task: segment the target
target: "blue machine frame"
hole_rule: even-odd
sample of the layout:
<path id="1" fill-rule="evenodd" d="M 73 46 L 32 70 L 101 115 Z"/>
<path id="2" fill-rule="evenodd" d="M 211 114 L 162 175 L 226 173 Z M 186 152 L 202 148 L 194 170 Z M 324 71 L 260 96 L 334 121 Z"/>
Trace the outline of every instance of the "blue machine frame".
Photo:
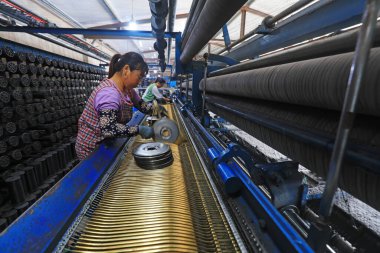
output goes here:
<path id="1" fill-rule="evenodd" d="M 14 253 L 19 252 L 44 252 L 48 250 L 53 250 L 63 235 L 68 226 L 74 219 L 89 196 L 96 187 L 105 173 L 113 163 L 129 138 L 121 138 L 109 143 L 104 143 L 85 160 L 80 163 L 43 196 L 0 235 L 0 246 L 1 252 L 10 252 Z M 144 114 L 137 112 L 132 119 L 129 124 L 138 124 L 144 119 Z"/>
<path id="2" fill-rule="evenodd" d="M 253 210 L 251 222 L 262 219 L 267 223 L 266 228 L 267 232 L 273 235 L 270 240 L 275 244 L 277 248 L 286 249 L 286 252 L 314 252 L 307 243 L 279 212 L 262 192 L 252 181 L 250 177 L 245 173 L 235 161 L 231 160 L 220 161 L 220 164 L 215 164 L 224 154 L 231 153 L 229 157 L 239 157 L 238 149 L 235 148 L 236 145 L 231 145 L 226 149 L 223 148 L 201 124 L 192 114 L 187 108 L 183 108 L 182 112 L 187 116 L 200 132 L 209 144 L 208 156 L 215 166 L 218 175 L 226 187 L 231 187 L 226 183 L 233 178 L 235 178 L 234 183 L 238 183 L 241 188 L 240 190 L 241 194 L 240 201 L 244 202 L 248 209 Z M 236 194 L 235 189 L 232 189 L 233 193 Z M 228 193 L 230 189 L 226 189 Z"/>
<path id="3" fill-rule="evenodd" d="M 63 234 L 67 226 L 79 212 L 82 204 L 97 185 L 109 166 L 125 144 L 128 139 L 119 139 L 112 145 L 102 144 L 97 151 L 86 160 L 82 162 L 21 216 L 0 235 L 0 247 L 3 252 L 40 252 L 52 249 L 52 244 L 56 243 Z M 365 4 L 365 0 L 336 0 L 334 1 L 323 1 L 303 10 L 282 23 L 269 34 L 260 36 L 240 46 L 225 56 L 237 59 L 251 58 L 263 53 L 347 27 L 359 23 Z M 222 162 L 221 176 L 226 175 L 238 177 L 244 188 L 240 199 L 252 209 L 252 220 L 257 220 L 257 216 L 265 220 L 267 224 L 267 230 L 279 249 L 289 252 L 314 252 L 305 241 L 270 202 L 245 173 L 240 170 L 235 162 L 231 161 L 227 163 Z M 103 35 L 119 37 L 154 37 L 150 31 L 137 31 L 94 29 L 59 28 L 8 27 L 0 27 L 0 31 L 36 33 Z M 192 103 L 189 107 L 199 111 L 202 101 L 199 85 L 204 73 L 204 62 L 193 62 L 184 69 L 180 61 L 181 49 L 181 33 L 165 33 L 165 38 L 174 38 L 176 42 L 175 54 L 176 62 L 176 74 L 193 73 Z M 225 151 L 212 137 L 205 134 L 205 138 L 211 142 L 211 147 L 218 151 L 213 153 L 215 160 Z M 197 121 L 189 110 L 185 109 L 186 113 L 202 132 L 208 133 L 206 129 Z M 131 123 L 141 122 L 143 116 L 138 113 Z"/>

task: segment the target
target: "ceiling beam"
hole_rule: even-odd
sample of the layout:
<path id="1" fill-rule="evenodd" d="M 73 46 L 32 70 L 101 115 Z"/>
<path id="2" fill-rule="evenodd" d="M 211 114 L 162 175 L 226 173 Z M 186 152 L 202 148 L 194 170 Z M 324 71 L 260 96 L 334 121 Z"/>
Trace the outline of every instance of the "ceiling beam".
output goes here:
<path id="1" fill-rule="evenodd" d="M 126 36 L 122 36 L 104 35 L 84 35 L 84 38 L 87 39 L 120 39 L 124 40 L 127 39 L 147 40 L 155 41 L 155 38 L 145 38 L 141 37 L 137 38 L 133 36 L 130 37 Z"/>
<path id="2" fill-rule="evenodd" d="M 153 53 L 157 53 L 157 51 L 152 49 L 153 50 L 147 50 L 140 52 L 143 54 Z M 175 49 L 175 46 L 172 46 L 172 50 Z"/>
<path id="3" fill-rule="evenodd" d="M 211 40 L 208 44 L 214 45 L 217 46 L 224 48 L 225 46 L 225 44 L 216 42 L 211 42 Z"/>
<path id="4" fill-rule="evenodd" d="M 211 42 L 223 42 L 224 44 L 224 39 L 222 39 L 214 38 L 209 41 Z M 236 40 L 231 40 L 231 42 L 234 42 Z"/>
<path id="5" fill-rule="evenodd" d="M 101 0 L 105 6 L 106 8 L 111 14 L 114 18 L 115 19 L 119 22 L 121 22 L 121 21 L 112 5 L 110 1 L 108 0 Z"/>
<path id="6" fill-rule="evenodd" d="M 88 27 L 88 29 L 104 29 L 115 28 L 126 27 L 131 23 L 129 22 L 116 22 L 118 23 L 114 23 L 103 25 L 91 27 Z M 145 19 L 135 20 L 135 23 L 138 24 L 147 24 L 151 22 L 151 18 L 147 18 Z M 190 15 L 187 13 L 181 13 L 183 14 L 178 14 L 176 15 L 176 19 L 183 19 L 188 17 Z"/>
<path id="7" fill-rule="evenodd" d="M 140 52 L 143 54 L 154 53 L 158 52 L 155 50 L 147 50 Z"/>
<path id="8" fill-rule="evenodd" d="M 247 11 L 245 12 L 251 13 L 257 15 L 261 17 L 265 17 L 269 16 L 269 14 L 258 10 L 256 9 L 251 8 L 248 6 L 244 6 L 240 9 L 243 11 Z"/>
<path id="9" fill-rule="evenodd" d="M 144 61 L 147 63 L 158 63 L 159 59 L 157 58 L 144 58 Z"/>
<path id="10" fill-rule="evenodd" d="M 246 12 L 245 10 L 241 10 L 241 14 L 240 29 L 240 38 L 242 38 L 245 34 L 245 30 L 246 16 Z"/>

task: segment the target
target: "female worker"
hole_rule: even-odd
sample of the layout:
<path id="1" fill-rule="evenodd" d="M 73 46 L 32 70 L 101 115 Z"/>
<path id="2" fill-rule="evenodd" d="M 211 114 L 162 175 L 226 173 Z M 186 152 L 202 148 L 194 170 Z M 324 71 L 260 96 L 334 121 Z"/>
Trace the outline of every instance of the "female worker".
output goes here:
<path id="1" fill-rule="evenodd" d="M 87 102 L 84 110 L 78 122 L 78 132 L 75 149 L 78 157 L 81 161 L 88 156 L 103 139 L 112 137 L 133 136 L 139 134 L 144 138 L 151 138 L 153 135 L 152 127 L 135 125 L 136 126 L 127 126 L 126 124 L 132 117 L 132 107 L 134 106 L 144 113 L 150 113 L 153 109 L 151 103 L 144 102 L 138 95 L 133 88 L 137 87 L 140 81 L 149 70 L 141 55 L 134 52 L 130 52 L 123 55 L 117 54 L 113 56 L 110 62 L 108 79 L 104 79 L 93 91 Z"/>

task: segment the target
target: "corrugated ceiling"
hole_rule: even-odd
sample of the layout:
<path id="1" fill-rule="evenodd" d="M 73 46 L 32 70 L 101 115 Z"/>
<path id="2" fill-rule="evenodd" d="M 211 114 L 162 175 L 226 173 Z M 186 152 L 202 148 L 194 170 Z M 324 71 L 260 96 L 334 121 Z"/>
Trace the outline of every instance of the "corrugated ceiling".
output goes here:
<path id="1" fill-rule="evenodd" d="M 147 20 L 146 23 L 137 25 L 133 30 L 145 30 L 152 31 L 149 20 L 151 16 L 148 0 L 52 0 L 30 0 L 30 2 L 50 3 L 63 12 L 82 26 L 86 28 L 122 22 L 128 22 L 132 20 L 132 16 L 135 21 L 140 20 Z M 257 27 L 262 21 L 264 14 L 275 15 L 296 2 L 298 0 L 254 0 L 250 0 L 248 6 L 252 11 L 247 11 L 246 15 L 245 30 L 245 34 Z M 129 39 L 125 40 L 117 39 L 103 39 L 103 41 L 119 52 L 124 53 L 130 51 L 136 51 L 142 53 L 147 60 L 153 60 L 157 57 L 157 53 L 152 50 L 154 39 Z M 231 40 L 235 40 L 239 38 L 240 34 L 241 14 L 240 10 L 228 24 L 228 28 Z M 184 0 L 177 0 L 176 14 L 185 14 L 189 12 L 192 1 Z M 212 52 L 218 52 L 223 46 L 222 33 L 220 32 L 214 37 L 218 40 L 212 41 L 210 47 Z M 174 31 L 179 32 L 183 31 L 186 23 L 187 18 L 182 18 L 175 21 Z M 22 4 L 26 9 L 28 6 L 28 1 L 22 0 L 14 0 L 14 2 Z M 208 50 L 206 46 L 200 54 Z M 132 29 L 129 27 L 124 27 L 120 29 Z M 174 49 L 170 55 L 174 56 Z"/>

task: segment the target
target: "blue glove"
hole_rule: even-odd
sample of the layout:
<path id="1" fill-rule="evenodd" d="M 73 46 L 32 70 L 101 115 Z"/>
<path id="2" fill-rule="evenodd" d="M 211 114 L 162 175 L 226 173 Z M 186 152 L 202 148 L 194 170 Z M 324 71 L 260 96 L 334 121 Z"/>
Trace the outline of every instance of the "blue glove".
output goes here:
<path id="1" fill-rule="evenodd" d="M 153 128 L 152 128 L 148 126 L 139 126 L 138 128 L 138 132 L 140 136 L 144 139 L 148 139 L 153 137 L 154 135 L 154 133 Z"/>

